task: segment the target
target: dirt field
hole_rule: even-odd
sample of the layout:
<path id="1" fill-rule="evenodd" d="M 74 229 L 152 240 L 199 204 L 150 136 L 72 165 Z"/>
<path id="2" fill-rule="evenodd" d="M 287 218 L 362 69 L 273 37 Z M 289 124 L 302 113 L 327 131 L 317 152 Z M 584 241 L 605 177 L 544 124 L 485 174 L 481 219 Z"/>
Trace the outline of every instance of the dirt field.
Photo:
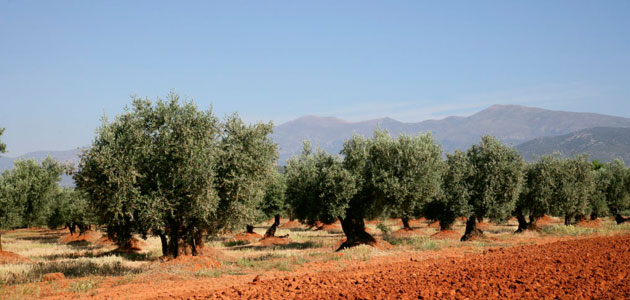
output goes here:
<path id="1" fill-rule="evenodd" d="M 390 242 L 394 247 L 386 250 L 363 246 L 337 252 L 333 251 L 344 237 L 334 227 L 329 232 L 294 224 L 278 231 L 280 235 L 289 234 L 289 241 L 245 241 L 228 236 L 207 243 L 204 257 L 186 257 L 166 262 L 158 259 L 159 243 L 152 239 L 141 242 L 143 251 L 129 254 L 112 253 L 113 246 L 95 234 L 82 238 L 68 238 L 63 231 L 37 230 L 19 230 L 3 234 L 4 248 L 12 253 L 0 267 L 0 277 L 4 282 L 0 288 L 0 299 L 248 299 L 526 299 L 530 298 L 561 299 L 630 299 L 630 225 L 615 225 L 611 220 L 568 227 L 558 224 L 560 220 L 548 217 L 543 231 L 514 235 L 515 223 L 487 224 L 485 238 L 463 243 L 457 240 L 463 229 L 463 224 L 458 224 L 451 233 L 440 234 L 426 222 L 415 222 L 413 231 L 401 231 L 397 220 L 386 220 L 392 234 L 380 232 L 375 221 L 367 226 L 378 237 Z M 264 233 L 266 223 L 255 229 Z"/>

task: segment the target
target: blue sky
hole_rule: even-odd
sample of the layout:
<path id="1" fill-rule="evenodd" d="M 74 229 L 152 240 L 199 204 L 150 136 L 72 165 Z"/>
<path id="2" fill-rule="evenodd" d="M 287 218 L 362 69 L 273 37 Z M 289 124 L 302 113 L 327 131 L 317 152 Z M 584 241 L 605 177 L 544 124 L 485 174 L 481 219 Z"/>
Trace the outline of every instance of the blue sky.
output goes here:
<path id="1" fill-rule="evenodd" d="M 130 102 L 130 95 L 154 98 L 166 95 L 171 89 L 193 100 L 202 108 L 212 107 L 219 117 L 237 110 L 247 121 L 272 120 L 277 124 L 308 114 L 339 117 L 349 120 L 361 120 L 388 116 L 403 121 L 418 121 L 450 115 L 469 115 L 492 104 L 520 104 L 560 110 L 594 112 L 630 117 L 630 1 L 224 1 L 58 1 L 0 0 L 0 127 L 8 128 L 1 139 L 7 144 L 10 157 L 37 150 L 66 150 L 90 144 L 102 115 L 115 116 Z"/>

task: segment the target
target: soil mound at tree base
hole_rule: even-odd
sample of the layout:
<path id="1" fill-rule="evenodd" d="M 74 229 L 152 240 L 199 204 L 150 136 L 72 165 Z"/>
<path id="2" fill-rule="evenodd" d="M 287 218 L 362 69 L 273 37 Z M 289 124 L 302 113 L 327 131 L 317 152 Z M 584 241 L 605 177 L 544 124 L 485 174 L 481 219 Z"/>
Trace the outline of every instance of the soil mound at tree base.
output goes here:
<path id="1" fill-rule="evenodd" d="M 288 229 L 297 228 L 303 227 L 304 226 L 300 223 L 294 220 L 293 221 L 289 221 L 285 223 L 278 226 L 278 228 Z"/>
<path id="2" fill-rule="evenodd" d="M 101 232 L 91 231 L 87 231 L 82 234 L 77 233 L 73 234 L 67 234 L 62 236 L 58 239 L 58 243 L 61 244 L 79 243 L 83 242 L 92 243 L 96 242 L 103 236 Z"/>
<path id="3" fill-rule="evenodd" d="M 146 242 L 145 242 L 134 237 L 132 237 L 130 241 L 125 245 L 121 247 L 119 247 L 115 250 L 116 252 L 125 253 L 136 253 L 142 251 L 142 248 L 147 246 Z"/>
<path id="4" fill-rule="evenodd" d="M 440 222 L 438 221 L 436 221 L 428 225 L 429 228 L 433 228 L 438 229 L 440 228 Z"/>
<path id="5" fill-rule="evenodd" d="M 579 222 L 578 225 L 578 226 L 582 227 L 593 228 L 597 228 L 601 227 L 602 223 L 601 219 L 597 219 L 595 220 L 584 220 Z"/>
<path id="6" fill-rule="evenodd" d="M 543 226 L 550 225 L 555 223 L 559 223 L 558 221 L 551 217 L 547 215 L 545 215 L 536 221 L 537 226 Z"/>
<path id="7" fill-rule="evenodd" d="M 7 251 L 0 251 L 0 264 L 6 264 L 25 263 L 30 262 L 30 260 L 15 253 Z"/>
<path id="8" fill-rule="evenodd" d="M 257 233 L 250 233 L 244 232 L 238 234 L 233 237 L 233 240 L 238 241 L 247 242 L 251 242 L 259 240 L 264 237 L 263 236 Z"/>
<path id="9" fill-rule="evenodd" d="M 424 231 L 418 228 L 402 228 L 398 230 L 397 230 L 392 233 L 395 237 L 405 237 L 417 235 L 424 233 Z"/>
<path id="10" fill-rule="evenodd" d="M 200 255 L 196 256 L 188 255 L 181 255 L 174 259 L 167 257 L 161 257 L 161 267 L 170 268 L 178 268 L 187 270 L 192 272 L 196 272 L 205 269 L 214 269 L 220 267 L 220 263 L 212 256 Z"/>
<path id="11" fill-rule="evenodd" d="M 431 238 L 436 239 L 449 239 L 458 240 L 461 238 L 462 234 L 452 230 L 441 230 L 431 235 Z"/>
<path id="12" fill-rule="evenodd" d="M 321 230 L 329 232 L 342 232 L 342 229 L 340 225 L 334 223 L 332 224 L 324 224 L 316 229 L 317 230 Z"/>
<path id="13" fill-rule="evenodd" d="M 283 237 L 268 237 L 266 238 L 261 239 L 254 245 L 261 246 L 271 246 L 286 245 L 292 242 L 291 238 L 286 237 L 282 238 Z"/>

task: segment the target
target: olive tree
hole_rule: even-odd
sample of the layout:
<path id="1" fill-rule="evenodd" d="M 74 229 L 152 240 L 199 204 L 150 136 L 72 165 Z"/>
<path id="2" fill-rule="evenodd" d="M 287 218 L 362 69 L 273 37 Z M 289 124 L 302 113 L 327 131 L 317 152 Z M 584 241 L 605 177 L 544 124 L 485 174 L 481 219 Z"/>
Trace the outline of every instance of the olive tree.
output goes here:
<path id="1" fill-rule="evenodd" d="M 264 237 L 274 237 L 276 230 L 280 223 L 280 217 L 286 210 L 285 196 L 286 188 L 286 183 L 285 176 L 276 169 L 271 176 L 269 181 L 265 189 L 265 192 L 263 200 L 259 206 L 260 211 L 261 211 L 266 219 L 273 217 L 274 218 L 274 222 L 270 228 L 265 233 Z"/>
<path id="2" fill-rule="evenodd" d="M 58 183 L 61 179 L 61 174 L 66 170 L 65 166 L 61 164 L 49 157 L 44 160 L 41 164 L 33 160 L 19 160 L 14 163 L 13 169 L 4 171 L 0 177 L 0 228 L 5 229 L 19 227 L 27 227 L 45 224 L 45 220 L 49 212 L 51 201 L 58 189 Z"/>
<path id="3" fill-rule="evenodd" d="M 590 219 L 595 220 L 602 216 L 609 214 L 609 208 L 608 208 L 605 190 L 609 183 L 608 171 L 604 167 L 605 165 L 597 160 L 592 160 L 592 166 L 594 182 L 594 189 L 593 194 L 589 201 Z"/>
<path id="4" fill-rule="evenodd" d="M 180 103 L 179 96 L 171 92 L 165 101 L 159 100 L 154 104 L 148 99 L 135 98 L 131 109 L 127 109 L 112 122 L 104 120 L 90 149 L 83 153 L 78 171 L 74 176 L 78 189 L 86 193 L 100 223 L 106 225 L 108 234 L 122 247 L 128 245 L 133 233 L 158 235 L 161 239 L 163 255 L 175 257 L 182 253 L 197 255 L 204 233 L 214 234 L 224 229 L 244 224 L 250 217 L 254 196 L 259 185 L 248 178 L 252 173 L 261 171 L 250 151 L 260 145 L 270 143 L 266 135 L 270 130 L 271 125 L 257 126 L 265 128 L 262 132 L 249 130 L 236 115 L 227 118 L 225 124 L 221 124 L 211 111 L 201 111 L 191 102 Z"/>
<path id="5" fill-rule="evenodd" d="M 524 178 L 523 187 L 516 203 L 514 214 L 518 221 L 518 228 L 516 232 L 520 232 L 537 229 L 536 222 L 541 217 L 550 212 L 551 204 L 556 186 L 556 176 L 558 175 L 559 161 L 557 157 L 553 156 L 543 156 L 533 163 L 526 165 L 524 172 Z M 526 218 L 528 215 L 529 221 Z"/>
<path id="6" fill-rule="evenodd" d="M 476 227 L 477 220 L 487 217 L 494 221 L 503 221 L 512 213 L 522 185 L 523 160 L 515 149 L 504 145 L 491 136 L 483 136 L 479 144 L 471 146 L 466 153 L 470 172 L 465 178 L 468 196 L 468 202 L 465 210 L 467 219 L 465 233 L 460 240 L 464 241 L 470 239 L 473 235 L 477 235 L 483 232 Z"/>
<path id="7" fill-rule="evenodd" d="M 565 225 L 570 225 L 575 217 L 586 213 L 589 203 L 589 199 L 593 196 L 594 188 L 594 181 L 591 163 L 588 162 L 585 155 L 580 155 L 575 157 L 562 160 L 559 163 L 556 174 L 554 175 L 556 184 L 554 191 L 553 199 L 551 203 L 551 210 L 554 214 L 564 216 L 564 221 Z"/>
<path id="8" fill-rule="evenodd" d="M 369 172 L 370 186 L 380 195 L 390 208 L 393 215 L 401 218 L 404 228 L 410 231 L 409 221 L 411 217 L 418 217 L 421 207 L 438 193 L 440 185 L 440 178 L 443 168 L 441 147 L 435 143 L 431 133 L 422 134 L 415 136 L 401 135 L 393 139 L 388 132 L 376 130 L 370 144 L 368 162 L 370 167 Z"/>
<path id="9" fill-rule="evenodd" d="M 95 223 L 94 217 L 86 196 L 82 193 L 72 188 L 60 188 L 51 205 L 51 211 L 48 217 L 47 222 L 48 227 L 54 229 L 63 226 L 67 227 L 71 235 L 75 233 L 77 228 L 79 229 L 79 235 L 90 229 L 90 225 Z"/>
<path id="10" fill-rule="evenodd" d="M 265 189 L 275 167 L 274 163 L 277 159 L 277 151 L 276 146 L 268 136 L 272 133 L 273 125 L 261 123 L 250 125 L 246 125 L 236 114 L 228 117 L 222 125 L 221 138 L 219 144 L 219 158 L 217 162 L 217 177 L 218 183 L 217 188 L 219 195 L 219 211 L 224 212 L 238 211 L 241 217 L 237 219 L 228 214 L 220 214 L 222 227 L 233 229 L 244 224 L 248 224 L 248 233 L 254 228 L 250 224 L 256 223 L 261 217 L 258 207 L 265 194 Z"/>
<path id="11" fill-rule="evenodd" d="M 450 230 L 457 217 L 470 215 L 468 203 L 470 196 L 470 188 L 468 179 L 471 175 L 472 170 L 465 152 L 457 150 L 451 154 L 446 154 L 447 159 L 445 164 L 446 166 L 441 179 L 441 190 L 432 200 L 424 206 L 423 213 L 427 218 L 439 221 L 441 230 Z"/>
<path id="12" fill-rule="evenodd" d="M 606 203 L 607 206 L 618 224 L 622 223 L 628 220 L 621 215 L 622 210 L 630 208 L 630 172 L 625 167 L 624 163 L 620 160 L 616 160 L 605 164 L 600 168 L 596 174 L 596 189 L 598 193 Z"/>
<path id="13" fill-rule="evenodd" d="M 358 214 L 349 207 L 356 203 L 350 203 L 356 199 L 357 187 L 356 179 L 351 172 L 344 168 L 342 161 L 338 156 L 333 156 L 320 150 L 313 153 L 310 143 L 305 142 L 303 151 L 300 156 L 291 158 L 287 161 L 286 176 L 286 200 L 294 216 L 301 221 L 311 225 L 318 221 L 331 224 L 336 219 L 340 220 L 347 239 L 343 246 L 357 244 L 368 239 L 375 241 L 369 234 L 365 233 L 362 215 Z"/>

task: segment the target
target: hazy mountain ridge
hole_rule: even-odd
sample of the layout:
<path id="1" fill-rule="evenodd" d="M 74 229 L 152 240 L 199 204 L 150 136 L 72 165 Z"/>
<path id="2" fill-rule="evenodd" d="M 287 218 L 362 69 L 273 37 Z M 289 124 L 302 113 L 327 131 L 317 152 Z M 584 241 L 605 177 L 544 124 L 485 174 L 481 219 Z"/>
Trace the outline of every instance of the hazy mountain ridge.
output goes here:
<path id="1" fill-rule="evenodd" d="M 18 157 L 14 158 L 0 156 L 0 172 L 4 171 L 4 170 L 13 168 L 14 161 L 18 160 L 22 160 L 33 159 L 40 162 L 49 156 L 63 163 L 69 163 L 73 165 L 73 166 L 77 166 L 80 160 L 82 148 L 69 150 L 61 151 L 40 151 L 30 152 Z M 66 175 L 62 175 L 62 179 L 60 184 L 63 186 L 74 186 L 74 182 L 71 176 Z"/>
<path id="2" fill-rule="evenodd" d="M 542 155 L 551 154 L 555 152 L 559 153 L 561 157 L 570 157 L 575 155 L 584 153 L 589 155 L 589 159 L 596 159 L 602 161 L 611 161 L 615 159 L 622 159 L 626 164 L 630 163 L 630 128 L 610 127 L 596 127 L 581 130 L 564 135 L 551 137 L 541 137 L 519 145 L 516 148 L 526 160 L 531 161 Z"/>
<path id="3" fill-rule="evenodd" d="M 612 143 L 608 138 L 599 138 L 600 134 L 609 135 L 597 128 L 601 127 L 616 128 L 630 128 L 630 118 L 619 117 L 590 113 L 581 113 L 549 110 L 515 105 L 494 105 L 468 117 L 451 116 L 440 120 L 428 120 L 416 123 L 407 123 L 388 118 L 377 119 L 355 122 L 350 122 L 334 117 L 320 117 L 311 115 L 298 118 L 275 127 L 272 138 L 279 146 L 279 163 L 283 165 L 290 156 L 300 154 L 303 140 L 310 140 L 313 145 L 332 153 L 337 153 L 342 149 L 343 141 L 355 134 L 370 136 L 376 128 L 386 129 L 395 136 L 404 133 L 413 135 L 431 130 L 435 140 L 442 144 L 444 152 L 451 152 L 456 149 L 465 149 L 477 142 L 483 134 L 493 135 L 510 144 L 516 145 L 528 160 L 534 155 L 548 153 L 555 143 L 561 143 L 561 151 L 568 153 L 575 153 L 567 147 L 575 147 L 574 151 L 592 153 L 593 157 L 604 160 L 608 157 L 617 157 L 620 150 L 629 153 L 624 143 L 630 142 L 630 136 L 620 134 L 617 148 L 606 149 L 602 148 L 594 149 L 591 142 L 576 142 L 581 140 L 574 136 L 575 144 L 562 141 L 573 133 L 584 135 L 590 134 L 592 141 L 599 141 L 601 146 Z M 49 155 L 63 162 L 68 161 L 75 165 L 79 163 L 80 148 L 66 151 L 40 151 L 28 153 L 18 158 L 11 158 L 0 156 L 0 171 L 11 168 L 15 159 L 27 159 L 32 158 L 40 161 Z M 72 182 L 67 175 L 64 179 L 65 186 Z M 630 158 L 621 155 L 625 162 L 630 162 Z M 557 137 L 562 140 L 549 140 L 551 137 Z M 594 130 L 576 133 L 589 128 Z"/>
<path id="4" fill-rule="evenodd" d="M 583 113 L 547 110 L 538 108 L 515 105 L 494 105 L 468 117 L 449 117 L 439 120 L 428 120 L 416 123 L 405 123 L 389 118 L 380 119 L 357 122 L 346 122 L 337 118 L 327 118 L 311 116 L 303 117 L 277 126 L 274 130 L 273 138 L 279 145 L 280 163 L 282 164 L 292 155 L 300 154 L 303 140 L 310 140 L 314 145 L 332 153 L 339 153 L 344 140 L 350 138 L 354 133 L 371 136 L 374 129 L 379 128 L 387 130 L 394 135 L 398 135 L 402 133 L 415 134 L 431 131 L 435 139 L 441 143 L 444 151 L 451 152 L 456 149 L 466 149 L 471 145 L 478 142 L 481 136 L 487 134 L 495 136 L 507 143 L 515 145 L 543 136 L 554 136 L 566 134 L 586 128 L 599 127 L 630 127 L 630 119 L 626 118 L 592 113 Z"/>

